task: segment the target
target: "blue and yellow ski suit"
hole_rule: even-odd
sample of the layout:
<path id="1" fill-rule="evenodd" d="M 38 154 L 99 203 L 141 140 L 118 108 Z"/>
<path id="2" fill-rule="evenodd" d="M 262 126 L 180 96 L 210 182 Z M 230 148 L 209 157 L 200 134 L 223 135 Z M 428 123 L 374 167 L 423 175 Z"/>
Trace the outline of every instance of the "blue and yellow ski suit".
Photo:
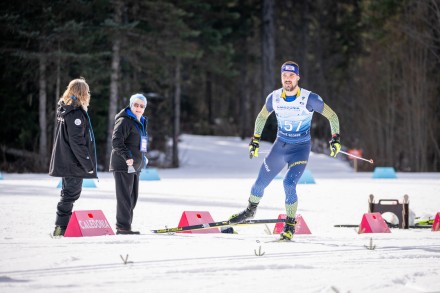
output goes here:
<path id="1" fill-rule="evenodd" d="M 286 212 L 288 217 L 295 217 L 298 203 L 298 199 L 296 189 L 297 182 L 301 177 L 306 167 L 311 149 L 311 140 L 310 131 L 313 113 L 317 112 L 321 114 L 329 120 L 332 134 L 339 134 L 339 121 L 337 116 L 333 110 L 327 105 L 324 102 L 320 96 L 303 88 L 298 88 L 298 93 L 294 96 L 286 96 L 282 88 L 281 88 L 268 95 L 264 106 L 256 118 L 254 136 L 260 137 L 267 119 L 272 112 L 275 112 L 278 124 L 277 133 L 277 137 L 269 153 L 265 158 L 261 167 L 257 178 L 251 189 L 250 202 L 258 203 L 264 195 L 264 190 L 281 170 L 287 165 L 288 170 L 284 178 L 283 183 L 286 197 L 285 198 Z"/>

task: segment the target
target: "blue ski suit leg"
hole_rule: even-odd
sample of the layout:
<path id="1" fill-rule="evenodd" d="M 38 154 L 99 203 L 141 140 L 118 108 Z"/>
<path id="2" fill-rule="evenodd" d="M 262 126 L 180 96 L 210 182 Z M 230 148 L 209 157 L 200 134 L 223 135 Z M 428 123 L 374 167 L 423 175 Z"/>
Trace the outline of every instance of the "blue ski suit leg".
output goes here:
<path id="1" fill-rule="evenodd" d="M 299 144 L 292 145 L 286 153 L 285 157 L 287 162 L 288 170 L 284 178 L 283 183 L 286 196 L 285 203 L 288 205 L 294 204 L 298 200 L 296 190 L 296 186 L 298 182 L 305 170 L 307 164 L 311 149 L 311 142 L 307 140 L 307 142 Z"/>
<path id="2" fill-rule="evenodd" d="M 258 197 L 263 197 L 265 189 L 280 171 L 287 165 L 288 167 L 288 171 L 283 182 L 286 196 L 285 200 L 286 204 L 292 204 L 297 201 L 296 186 L 305 169 L 311 149 L 311 142 L 307 141 L 302 143 L 294 144 L 288 144 L 277 139 L 274 143 L 268 155 L 264 160 L 259 172 L 259 174 L 254 184 L 251 189 L 251 195 Z"/>

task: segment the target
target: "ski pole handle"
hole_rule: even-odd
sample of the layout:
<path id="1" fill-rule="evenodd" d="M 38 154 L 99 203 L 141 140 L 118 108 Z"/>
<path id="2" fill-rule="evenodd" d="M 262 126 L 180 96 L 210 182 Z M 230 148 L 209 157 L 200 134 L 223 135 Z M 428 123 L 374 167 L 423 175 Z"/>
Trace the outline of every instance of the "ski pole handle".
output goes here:
<path id="1" fill-rule="evenodd" d="M 345 152 L 341 150 L 340 152 L 339 150 L 339 152 L 348 156 L 349 156 L 365 161 L 371 163 L 369 164 L 374 164 L 374 161 L 371 159 L 369 159 L 369 160 L 355 155 Z"/>

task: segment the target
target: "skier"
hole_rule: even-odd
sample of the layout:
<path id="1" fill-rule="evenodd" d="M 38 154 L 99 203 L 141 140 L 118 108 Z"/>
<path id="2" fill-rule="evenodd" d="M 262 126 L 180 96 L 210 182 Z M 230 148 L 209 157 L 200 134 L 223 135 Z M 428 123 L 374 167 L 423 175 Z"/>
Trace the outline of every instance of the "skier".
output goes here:
<path id="1" fill-rule="evenodd" d="M 138 199 L 140 173 L 148 161 L 146 157 L 148 137 L 146 128 L 147 126 L 147 119 L 142 116 L 147 105 L 147 99 L 141 94 L 135 94 L 131 96 L 129 106 L 121 110 L 115 117 L 115 125 L 112 138 L 112 151 L 110 161 L 110 170 L 113 174 L 115 181 L 117 206 L 116 215 L 116 234 L 124 234 L 129 235 L 141 233 L 138 231 L 133 231 L 131 228 L 133 217 L 133 212 Z"/>
<path id="2" fill-rule="evenodd" d="M 282 88 L 275 90 L 267 96 L 265 104 L 256 119 L 254 134 L 249 145 L 250 158 L 258 157 L 259 145 L 262 132 L 267 119 L 271 113 L 275 112 L 278 126 L 277 131 L 277 137 L 270 151 L 262 163 L 257 179 L 252 187 L 247 208 L 241 212 L 230 217 L 230 223 L 239 223 L 254 217 L 258 205 L 263 196 L 265 189 L 287 163 L 288 171 L 283 181 L 285 196 L 286 221 L 283 231 L 280 235 L 281 240 L 292 240 L 296 223 L 295 219 L 298 203 L 296 188 L 297 183 L 306 167 L 311 149 L 311 141 L 310 130 L 313 113 L 318 112 L 329 120 L 332 137 L 330 144 L 330 156 L 335 157 L 340 150 L 339 120 L 334 111 L 325 103 L 319 95 L 299 87 L 298 83 L 300 78 L 299 67 L 297 63 L 288 60 L 281 67 L 281 76 Z"/>
<path id="3" fill-rule="evenodd" d="M 71 81 L 59 101 L 56 116 L 57 122 L 49 170 L 49 175 L 57 177 L 62 177 L 62 186 L 60 198 L 57 207 L 54 236 L 64 236 L 65 231 L 71 216 L 74 203 L 79 199 L 82 189 L 83 178 L 97 178 L 97 167 L 95 139 L 90 119 L 87 113 L 88 106 L 90 102 L 90 97 L 89 86 L 83 78 L 79 78 Z"/>

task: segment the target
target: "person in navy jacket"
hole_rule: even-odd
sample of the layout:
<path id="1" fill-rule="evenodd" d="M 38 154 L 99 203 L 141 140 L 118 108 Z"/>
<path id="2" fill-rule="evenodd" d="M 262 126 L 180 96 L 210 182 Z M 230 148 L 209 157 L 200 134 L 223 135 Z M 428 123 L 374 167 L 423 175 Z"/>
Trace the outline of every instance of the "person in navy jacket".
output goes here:
<path id="1" fill-rule="evenodd" d="M 148 138 L 147 129 L 147 119 L 143 116 L 147 103 L 147 99 L 141 94 L 134 94 L 130 99 L 129 106 L 121 110 L 115 117 L 115 125 L 112 138 L 112 150 L 109 170 L 113 173 L 115 181 L 117 206 L 116 215 L 116 234 L 140 234 L 140 231 L 132 231 L 133 212 L 138 199 L 139 187 L 139 178 L 141 170 L 145 167 L 148 162 L 146 157 Z"/>
<path id="2" fill-rule="evenodd" d="M 83 178 L 97 178 L 97 171 L 96 150 L 94 134 L 90 118 L 86 112 L 90 102 L 90 94 L 89 87 L 84 78 L 79 78 L 71 81 L 58 103 L 56 116 L 57 122 L 52 151 L 49 169 L 49 176 L 62 177 L 62 184 L 61 195 L 57 207 L 54 236 L 63 236 L 71 216 L 74 203 L 79 199 L 82 189 Z"/>

